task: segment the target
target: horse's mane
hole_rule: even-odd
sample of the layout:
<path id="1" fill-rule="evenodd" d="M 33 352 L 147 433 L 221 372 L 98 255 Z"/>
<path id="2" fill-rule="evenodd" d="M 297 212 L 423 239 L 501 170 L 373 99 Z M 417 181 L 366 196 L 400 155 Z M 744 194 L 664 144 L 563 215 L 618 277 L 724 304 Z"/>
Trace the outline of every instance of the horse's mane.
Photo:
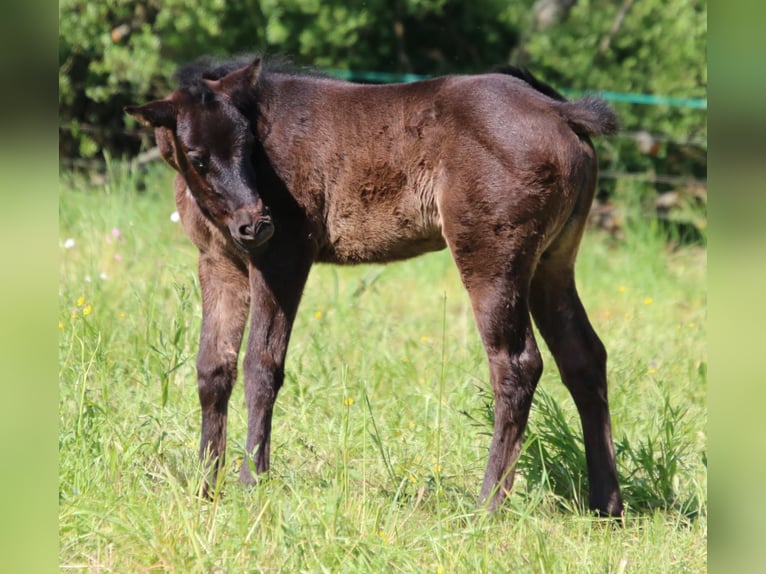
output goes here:
<path id="1" fill-rule="evenodd" d="M 277 55 L 266 57 L 262 54 L 257 52 L 242 54 L 229 58 L 218 58 L 211 56 L 203 56 L 187 64 L 180 66 L 173 75 L 176 85 L 176 89 L 184 91 L 198 101 L 205 103 L 214 99 L 214 94 L 210 87 L 202 80 L 217 80 L 230 73 L 249 65 L 257 58 L 262 58 L 262 73 L 273 73 L 319 77 L 326 76 L 314 68 L 306 67 L 299 67 L 292 64 L 287 56 Z"/>

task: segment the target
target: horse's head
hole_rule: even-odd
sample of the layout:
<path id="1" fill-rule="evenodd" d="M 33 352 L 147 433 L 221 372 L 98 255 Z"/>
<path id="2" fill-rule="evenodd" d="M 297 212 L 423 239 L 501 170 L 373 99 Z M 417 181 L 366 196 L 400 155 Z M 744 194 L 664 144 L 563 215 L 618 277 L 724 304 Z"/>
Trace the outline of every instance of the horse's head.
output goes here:
<path id="1" fill-rule="evenodd" d="M 255 137 L 248 120 L 241 111 L 242 101 L 255 87 L 260 71 L 260 59 L 256 59 L 252 64 L 216 79 L 207 79 L 200 75 L 196 82 L 179 88 L 168 97 L 139 106 L 127 107 L 125 111 L 143 124 L 154 128 L 159 149 L 165 161 L 181 174 L 203 213 L 216 225 L 229 234 L 237 246 L 248 253 L 260 247 L 272 237 L 274 228 L 268 209 L 263 203 L 258 192 L 253 157 Z"/>

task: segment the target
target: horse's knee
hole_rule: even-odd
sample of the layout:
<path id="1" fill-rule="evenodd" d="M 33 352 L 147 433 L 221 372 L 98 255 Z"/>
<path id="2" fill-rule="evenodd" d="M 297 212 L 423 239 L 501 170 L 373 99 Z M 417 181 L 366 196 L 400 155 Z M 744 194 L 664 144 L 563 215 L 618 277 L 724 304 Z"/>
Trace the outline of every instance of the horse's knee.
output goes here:
<path id="1" fill-rule="evenodd" d="M 599 368 L 604 368 L 607 361 L 607 351 L 600 338 L 593 332 L 592 336 L 590 339 L 588 347 L 588 354 L 592 363 L 599 366 Z"/>
<path id="2" fill-rule="evenodd" d="M 284 367 L 268 355 L 263 353 L 248 353 L 243 363 L 245 385 L 247 400 L 255 405 L 270 406 L 275 402 L 278 393 L 284 382 Z"/>
<path id="3" fill-rule="evenodd" d="M 532 341 L 519 353 L 513 354 L 505 352 L 491 361 L 495 366 L 494 370 L 493 383 L 496 401 L 509 404 L 513 412 L 526 412 L 529 408 L 538 382 L 543 370 L 543 361 L 537 345 Z"/>
<path id="4" fill-rule="evenodd" d="M 542 375 L 543 367 L 543 361 L 537 345 L 533 343 L 527 346 L 518 359 L 519 365 L 519 369 L 526 381 L 534 388 Z"/>
<path id="5" fill-rule="evenodd" d="M 607 351 L 598 337 L 594 335 L 588 342 L 586 348 L 573 349 L 567 352 L 567 355 L 559 359 L 562 365 L 561 372 L 563 382 L 576 400 L 591 400 L 594 396 L 605 401 L 607 384 L 606 375 Z"/>
<path id="6" fill-rule="evenodd" d="M 237 358 L 215 357 L 200 355 L 197 361 L 197 371 L 199 399 L 202 407 L 214 406 L 218 408 L 225 408 L 228 403 L 237 374 Z"/>

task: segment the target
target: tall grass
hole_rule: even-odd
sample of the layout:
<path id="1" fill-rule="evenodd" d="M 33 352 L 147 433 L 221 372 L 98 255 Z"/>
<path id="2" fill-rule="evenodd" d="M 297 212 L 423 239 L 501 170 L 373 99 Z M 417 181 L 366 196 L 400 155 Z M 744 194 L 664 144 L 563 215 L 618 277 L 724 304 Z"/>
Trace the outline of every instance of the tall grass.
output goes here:
<path id="1" fill-rule="evenodd" d="M 631 222 L 621 241 L 592 230 L 586 235 L 577 268 L 579 288 L 592 320 L 609 352 L 610 395 L 620 477 L 627 505 L 625 520 L 616 524 L 587 514 L 587 480 L 578 415 L 543 344 L 545 368 L 535 401 L 513 494 L 501 512 L 488 516 L 476 504 L 492 428 L 488 370 L 468 301 L 447 251 L 388 266 L 316 267 L 310 276 L 289 351 L 285 384 L 275 408 L 271 475 L 251 489 L 235 482 L 244 449 L 246 416 L 240 383 L 230 406 L 228 462 L 222 496 L 210 504 L 195 497 L 200 476 L 196 458 L 199 424 L 194 365 L 200 318 L 195 252 L 172 215 L 171 172 L 160 168 L 145 173 L 146 191 L 136 191 L 137 175 L 125 164 L 114 164 L 104 185 L 66 174 L 61 179 L 60 228 L 60 561 L 62 570 L 214 572 L 500 572 L 698 572 L 707 569 L 705 251 L 696 246 L 673 249 L 650 221 Z"/>

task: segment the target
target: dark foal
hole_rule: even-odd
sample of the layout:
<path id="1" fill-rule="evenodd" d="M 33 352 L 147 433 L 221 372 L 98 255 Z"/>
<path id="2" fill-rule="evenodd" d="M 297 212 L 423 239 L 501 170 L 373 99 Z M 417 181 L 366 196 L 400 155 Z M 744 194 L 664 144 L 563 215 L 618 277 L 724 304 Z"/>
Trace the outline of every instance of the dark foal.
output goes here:
<path id="1" fill-rule="evenodd" d="M 199 268 L 203 311 L 202 331 L 197 365 L 202 417 L 201 455 L 216 472 L 225 453 L 227 404 L 237 375 L 237 359 L 249 310 L 251 324 L 243 368 L 248 417 L 247 451 L 258 474 L 268 471 L 272 409 L 283 381 L 286 350 L 304 284 L 313 262 L 348 264 L 400 260 L 448 246 L 468 292 L 488 357 L 496 420 L 480 498 L 496 509 L 510 490 L 533 395 L 543 367 L 533 333 L 530 312 L 553 355 L 581 416 L 589 475 L 591 508 L 605 515 L 621 515 L 623 508 L 615 465 L 607 397 L 606 352 L 589 321 L 576 290 L 573 266 L 596 185 L 597 161 L 589 136 L 614 133 L 617 117 L 602 100 L 593 96 L 570 102 L 526 72 L 507 67 L 484 75 L 446 77 L 408 84 L 369 86 L 269 69 L 257 59 L 249 65 L 230 61 L 216 66 L 196 64 L 179 71 L 180 87 L 167 98 L 126 111 L 154 129 L 163 158 L 179 173 L 175 182 L 176 202 L 186 232 L 200 250 Z M 248 461 L 241 468 L 241 481 L 254 481 Z"/>

